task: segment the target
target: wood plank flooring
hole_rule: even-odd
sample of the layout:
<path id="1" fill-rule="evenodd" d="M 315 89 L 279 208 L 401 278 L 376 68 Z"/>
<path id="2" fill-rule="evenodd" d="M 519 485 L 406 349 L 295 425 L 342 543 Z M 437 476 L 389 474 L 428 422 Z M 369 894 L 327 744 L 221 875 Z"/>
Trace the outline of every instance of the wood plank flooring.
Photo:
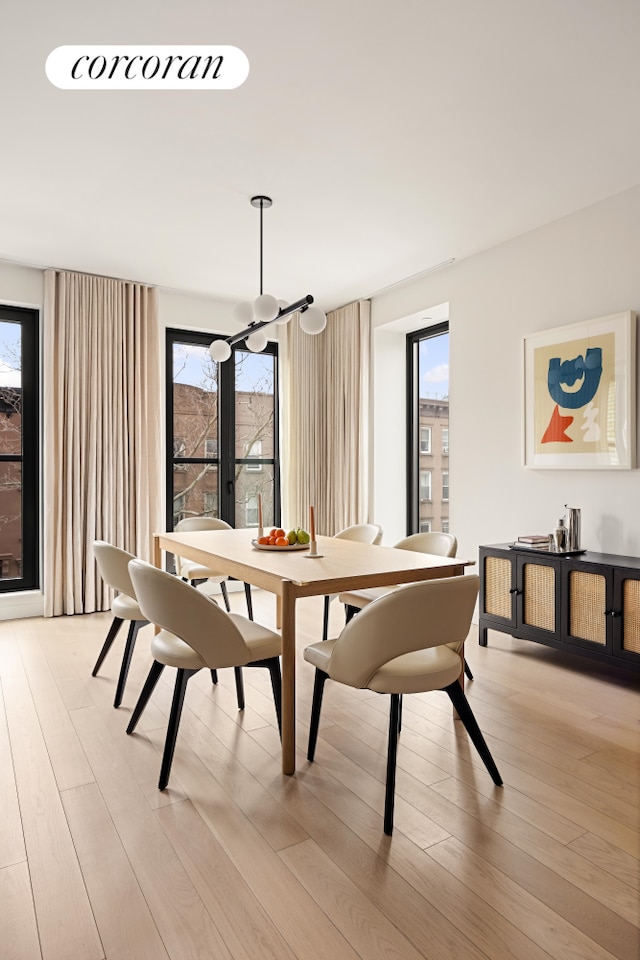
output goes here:
<path id="1" fill-rule="evenodd" d="M 298 604 L 298 771 L 292 779 L 281 775 L 279 742 L 267 671 L 245 670 L 246 710 L 237 712 L 233 670 L 221 670 L 217 687 L 204 670 L 190 680 L 169 788 L 160 794 L 157 781 L 175 672 L 167 668 L 134 737 L 124 732 L 149 666 L 150 626 L 141 630 L 122 707 L 112 708 L 125 628 L 96 679 L 89 675 L 111 620 L 110 614 L 0 622 L 0 957 L 8 960 L 450 960 L 639 960 L 640 951 L 640 699 L 637 683 L 617 670 L 493 632 L 481 649 L 474 629 L 466 649 L 475 678 L 465 689 L 505 782 L 496 789 L 443 694 L 406 697 L 399 751 L 394 836 L 387 839 L 382 830 L 388 700 L 328 683 L 315 764 L 305 761 L 313 672 L 300 655 L 305 644 L 321 639 L 322 599 L 312 598 Z M 254 590 L 255 617 L 274 627 L 275 598 Z M 330 610 L 334 636 L 343 623 L 337 600 Z M 243 594 L 230 595 L 235 612 L 245 613 Z"/>

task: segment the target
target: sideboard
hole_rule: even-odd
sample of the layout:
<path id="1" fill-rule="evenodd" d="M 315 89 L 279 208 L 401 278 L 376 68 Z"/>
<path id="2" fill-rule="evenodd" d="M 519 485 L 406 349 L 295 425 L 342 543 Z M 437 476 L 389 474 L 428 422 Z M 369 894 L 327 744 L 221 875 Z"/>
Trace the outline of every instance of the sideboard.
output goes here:
<path id="1" fill-rule="evenodd" d="M 561 555 L 512 544 L 505 543 L 480 547 L 480 597 L 479 640 L 480 646 L 487 646 L 487 630 L 491 629 L 610 663 L 627 670 L 640 672 L 640 558 L 603 554 L 588 551 L 573 555 Z"/>

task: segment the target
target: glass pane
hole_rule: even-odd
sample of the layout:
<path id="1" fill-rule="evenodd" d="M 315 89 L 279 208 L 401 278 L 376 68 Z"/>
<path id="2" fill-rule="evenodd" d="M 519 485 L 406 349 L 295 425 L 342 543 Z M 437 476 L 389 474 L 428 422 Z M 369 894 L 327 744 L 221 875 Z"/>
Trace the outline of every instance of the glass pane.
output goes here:
<path id="1" fill-rule="evenodd" d="M 173 519 L 174 525 L 183 518 L 204 515 L 218 517 L 218 465 L 204 464 L 174 464 L 173 479 Z"/>
<path id="2" fill-rule="evenodd" d="M 217 459 L 218 441 L 218 365 L 211 357 L 206 346 L 194 344 L 173 343 L 173 456 L 178 457 L 197 457 Z"/>
<path id="3" fill-rule="evenodd" d="M 12 454 L 21 455 L 22 450 L 21 410 L 22 404 L 21 375 L 21 324 L 2 320 L 0 324 L 0 454 Z"/>
<path id="4" fill-rule="evenodd" d="M 22 468 L 20 463 L 0 463 L 0 579 L 16 579 L 22 577 Z"/>
<path id="5" fill-rule="evenodd" d="M 275 431 L 274 427 L 275 411 L 275 357 L 269 354 L 256 354 L 246 351 L 237 351 L 235 362 L 235 409 L 236 431 L 235 445 L 236 459 L 253 458 L 255 462 L 248 464 L 236 463 L 235 474 L 236 506 L 235 527 L 249 527 L 257 525 L 257 494 L 262 493 L 264 526 L 272 526 L 274 513 L 274 466 L 263 461 L 274 458 Z"/>
<path id="6" fill-rule="evenodd" d="M 263 465 L 260 473 L 248 471 L 245 464 L 236 464 L 235 503 L 235 528 L 257 527 L 258 523 L 258 493 L 262 494 L 263 516 L 263 525 L 268 528 L 274 526 L 274 467 L 270 464 Z"/>
<path id="7" fill-rule="evenodd" d="M 443 530 L 448 526 L 449 502 L 449 333 L 420 339 L 418 346 L 418 395 L 419 479 L 419 529 Z"/>

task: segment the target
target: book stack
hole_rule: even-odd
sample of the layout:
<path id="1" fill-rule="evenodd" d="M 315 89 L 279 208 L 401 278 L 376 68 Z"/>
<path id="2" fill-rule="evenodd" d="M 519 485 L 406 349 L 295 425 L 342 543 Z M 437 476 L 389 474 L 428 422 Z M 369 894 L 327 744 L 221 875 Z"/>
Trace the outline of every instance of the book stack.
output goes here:
<path id="1" fill-rule="evenodd" d="M 517 545 L 533 549 L 544 550 L 549 550 L 549 534 L 543 535 L 529 535 L 519 536 L 517 539 Z"/>

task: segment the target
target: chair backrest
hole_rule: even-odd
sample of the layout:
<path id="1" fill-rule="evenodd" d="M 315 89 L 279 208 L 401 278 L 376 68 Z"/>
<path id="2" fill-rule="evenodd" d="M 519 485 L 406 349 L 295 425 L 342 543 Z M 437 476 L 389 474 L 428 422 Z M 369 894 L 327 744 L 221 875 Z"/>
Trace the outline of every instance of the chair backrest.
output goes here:
<path id="1" fill-rule="evenodd" d="M 395 544 L 395 548 L 452 558 L 456 556 L 457 548 L 457 538 L 451 534 L 435 531 L 431 532 L 417 533 L 404 538 Z"/>
<path id="2" fill-rule="evenodd" d="M 336 642 L 327 667 L 328 675 L 336 680 L 357 688 L 366 688 L 373 675 L 383 664 L 404 654 L 440 645 L 463 642 L 468 635 L 479 589 L 479 575 L 463 575 L 450 578 L 433 580 L 404 585 L 371 602 L 346 625 Z"/>
<path id="3" fill-rule="evenodd" d="M 337 538 L 371 544 L 379 544 L 382 538 L 382 529 L 379 525 L 370 523 L 352 525 L 340 531 L 334 535 Z"/>
<path id="4" fill-rule="evenodd" d="M 205 661 L 215 667 L 240 666 L 250 661 L 252 656 L 239 630 L 229 616 L 212 601 L 192 586 L 144 561 L 133 559 L 129 565 L 129 572 L 134 586 L 141 611 L 147 620 L 181 639 L 195 650 Z"/>
<path id="5" fill-rule="evenodd" d="M 231 529 L 231 526 L 223 520 L 217 518 L 202 516 L 183 518 L 174 528 L 174 532 L 184 532 L 206 530 L 216 530 Z"/>
<path id="6" fill-rule="evenodd" d="M 100 575 L 105 583 L 110 587 L 135 600 L 136 596 L 134 587 L 129 574 L 128 563 L 135 558 L 132 554 L 107 542 L 98 540 L 93 543 L 94 555 Z"/>

